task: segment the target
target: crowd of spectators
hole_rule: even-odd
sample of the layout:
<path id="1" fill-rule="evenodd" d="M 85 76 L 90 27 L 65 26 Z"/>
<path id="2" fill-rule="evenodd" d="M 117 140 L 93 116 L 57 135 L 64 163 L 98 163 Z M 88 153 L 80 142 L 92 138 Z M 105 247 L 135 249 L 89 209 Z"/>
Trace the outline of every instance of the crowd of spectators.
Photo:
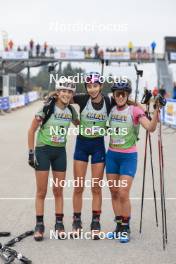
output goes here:
<path id="1" fill-rule="evenodd" d="M 7 44 L 7 45 L 4 50 L 8 52 L 9 51 L 28 51 L 30 57 L 41 57 L 50 56 L 50 57 L 54 56 L 55 50 L 55 48 L 51 46 L 48 45 L 47 42 L 43 42 L 45 43 L 42 45 L 40 43 L 36 43 L 36 45 L 32 38 L 27 45 L 21 46 L 19 46 L 15 47 L 14 43 L 11 39 Z"/>
<path id="2" fill-rule="evenodd" d="M 104 48 L 100 47 L 97 43 L 95 46 L 89 47 L 84 46 L 79 50 L 81 50 L 85 53 L 85 58 L 90 59 L 88 58 L 103 59 L 105 54 L 106 53 L 110 53 L 113 55 L 117 54 L 117 57 L 119 53 L 124 54 L 122 53 L 127 53 L 129 54 L 131 59 L 148 59 L 152 58 L 155 53 L 156 44 L 153 40 L 149 47 L 145 48 L 139 47 L 135 47 L 133 43 L 130 40 L 128 44 L 126 47 L 110 47 Z M 36 44 L 32 38 L 27 45 L 21 46 L 15 46 L 13 41 L 11 40 L 8 42 L 6 48 L 5 46 L 5 51 L 28 51 L 30 57 L 53 57 L 56 51 L 59 51 L 59 48 L 56 48 L 52 46 L 49 46 L 46 40 L 43 44 L 37 43 Z"/>

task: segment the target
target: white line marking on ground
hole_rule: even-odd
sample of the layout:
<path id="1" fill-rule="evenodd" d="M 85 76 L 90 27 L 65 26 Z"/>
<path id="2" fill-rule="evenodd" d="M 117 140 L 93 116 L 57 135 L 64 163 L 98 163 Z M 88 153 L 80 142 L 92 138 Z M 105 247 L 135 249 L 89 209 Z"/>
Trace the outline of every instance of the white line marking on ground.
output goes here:
<path id="1" fill-rule="evenodd" d="M 35 197 L 0 197 L 0 200 L 35 200 Z M 129 199 L 134 200 L 141 200 L 141 197 L 132 197 Z M 164 199 L 169 200 L 176 200 L 176 197 L 167 197 Z M 153 198 L 151 197 L 148 197 L 144 198 L 144 200 L 153 200 Z M 83 200 L 92 200 L 92 198 L 88 197 L 84 197 Z M 105 197 L 101 199 L 105 200 L 111 200 L 111 198 L 109 197 Z M 49 197 L 44 200 L 54 200 L 54 197 Z M 72 197 L 65 197 L 64 200 L 72 200 Z M 160 198 L 158 197 L 155 199 L 160 200 Z"/>

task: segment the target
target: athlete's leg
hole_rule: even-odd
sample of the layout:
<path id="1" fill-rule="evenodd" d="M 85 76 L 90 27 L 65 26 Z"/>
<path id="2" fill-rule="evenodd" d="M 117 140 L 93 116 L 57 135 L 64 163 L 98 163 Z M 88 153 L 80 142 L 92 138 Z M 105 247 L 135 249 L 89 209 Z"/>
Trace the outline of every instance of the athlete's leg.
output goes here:
<path id="1" fill-rule="evenodd" d="M 63 186 L 65 179 L 66 172 L 53 171 L 52 174 L 53 172 L 53 182 L 54 180 L 53 188 L 53 192 L 55 200 L 55 213 L 58 214 L 63 214 Z"/>
<path id="2" fill-rule="evenodd" d="M 44 218 L 43 220 L 44 212 L 44 201 L 46 196 L 48 183 L 48 179 L 50 166 L 50 160 L 49 155 L 48 146 L 45 146 L 41 147 L 36 147 L 35 151 L 36 161 L 36 198 L 35 202 L 36 212 L 36 224 L 34 237 L 36 241 L 41 241 L 43 237 L 44 229 Z"/>
<path id="3" fill-rule="evenodd" d="M 52 148 L 51 149 L 50 156 L 50 160 L 52 169 L 53 179 L 53 192 L 55 200 L 55 217 L 56 215 L 55 229 L 58 233 L 58 238 L 61 238 L 64 231 L 63 216 L 64 216 L 63 211 L 63 202 L 64 204 L 63 197 L 63 190 L 65 182 L 66 170 L 67 165 L 66 152 L 65 147 L 60 147 L 56 148 L 54 147 Z"/>
<path id="4" fill-rule="evenodd" d="M 50 166 L 49 154 L 47 146 L 42 146 L 44 147 L 36 147 L 35 151 L 36 161 L 36 173 L 35 171 L 36 179 L 36 199 L 35 203 L 36 209 L 36 215 L 43 215 L 44 213 L 44 201 L 46 196 L 48 183 L 48 178 Z"/>
<path id="5" fill-rule="evenodd" d="M 104 169 L 104 163 L 96 163 L 91 165 L 92 175 L 92 198 L 93 196 L 92 203 L 92 211 L 101 211 L 102 201 L 102 193 L 101 182 L 99 182 L 103 179 Z"/>
<path id="6" fill-rule="evenodd" d="M 122 218 L 120 241 L 120 242 L 125 243 L 129 241 L 130 239 L 130 223 L 129 225 L 131 215 L 131 211 L 130 192 L 133 180 L 136 173 L 137 165 L 137 153 L 135 152 L 133 153 L 127 153 L 121 154 L 120 167 L 120 178 L 124 185 L 122 185 L 119 189 L 119 193 L 120 211 Z"/>
<path id="7" fill-rule="evenodd" d="M 133 153 L 127 153 L 121 154 L 120 167 L 120 179 L 122 183 L 124 183 L 119 189 L 119 199 L 121 207 L 121 215 L 125 217 L 130 217 L 131 215 L 131 205 L 129 197 L 130 192 L 133 180 L 136 173 L 137 167 L 137 153 L 135 152 Z"/>
<path id="8" fill-rule="evenodd" d="M 105 151 L 104 138 L 96 138 L 98 139 L 94 139 L 94 144 L 92 145 L 91 156 L 91 163 L 92 183 L 92 198 L 93 196 L 92 203 L 92 211 L 101 211 L 102 201 L 102 193 L 101 182 L 103 178 L 105 165 Z"/>
<path id="9" fill-rule="evenodd" d="M 121 175 L 120 178 L 121 182 L 125 183 L 121 186 L 120 185 L 118 193 L 119 195 L 120 211 L 120 215 L 124 216 L 125 217 L 130 217 L 131 215 L 131 204 L 130 199 L 129 197 L 132 184 L 133 180 L 133 177 L 125 175 Z"/>
<path id="10" fill-rule="evenodd" d="M 56 219 L 55 224 L 55 231 L 59 232 L 58 233 L 58 238 L 62 239 L 62 236 L 65 237 L 65 230 L 63 222 L 63 216 L 64 218 L 63 209 L 64 204 L 63 197 L 63 189 L 65 178 L 66 172 L 53 171 L 53 179 L 56 184 L 53 185 L 53 192 L 55 199 L 55 215 Z"/>
<path id="11" fill-rule="evenodd" d="M 120 175 L 118 174 L 107 174 L 108 185 L 110 190 L 111 196 L 112 205 L 114 213 L 115 218 L 114 219 L 114 220 L 116 224 L 115 228 L 113 233 L 109 234 L 110 237 L 114 238 L 118 238 L 121 226 L 122 221 L 121 210 L 121 206 L 119 200 L 119 188 L 121 184 L 120 177 Z"/>
<path id="12" fill-rule="evenodd" d="M 36 171 L 36 197 L 35 201 L 36 213 L 36 224 L 34 237 L 36 241 L 40 241 L 43 239 L 44 227 L 44 218 L 43 220 L 44 212 L 44 202 L 46 195 L 47 191 L 48 179 L 49 171 Z"/>
<path id="13" fill-rule="evenodd" d="M 106 157 L 106 169 L 108 184 L 110 190 L 112 202 L 112 205 L 115 217 L 116 226 L 114 231 L 110 236 L 115 238 L 119 237 L 119 234 L 121 226 L 122 221 L 121 210 L 119 200 L 119 188 L 121 184 L 120 177 L 120 173 L 119 175 L 120 170 L 119 159 L 118 153 L 110 150 L 108 150 Z"/>
<path id="14" fill-rule="evenodd" d="M 66 169 L 67 165 L 66 152 L 65 147 L 61 147 L 59 148 L 52 148 L 51 157 L 51 164 L 53 176 L 53 180 L 55 184 L 53 184 L 53 192 L 55 199 L 55 213 L 58 214 L 63 214 L 63 184 L 65 183 Z"/>
<path id="15" fill-rule="evenodd" d="M 91 224 L 92 238 L 95 239 L 99 239 L 99 233 L 101 229 L 100 220 L 101 211 L 102 203 L 102 190 L 101 183 L 103 179 L 105 163 L 105 154 L 104 139 L 96 139 L 98 140 L 94 141 L 93 150 L 91 154 L 91 163 L 92 183 L 92 189 L 91 187 L 92 193 L 92 219 Z"/>
<path id="16" fill-rule="evenodd" d="M 36 198 L 35 202 L 36 212 L 37 217 L 39 215 L 44 215 L 44 201 L 46 196 L 48 183 L 48 179 L 49 171 L 36 171 Z"/>
<path id="17" fill-rule="evenodd" d="M 77 217 L 79 216 L 79 218 L 81 217 L 82 203 L 82 199 L 84 188 L 84 183 L 87 170 L 89 154 L 88 149 L 90 144 L 89 143 L 86 138 L 80 138 L 78 135 L 76 142 L 75 150 L 74 155 L 74 162 L 73 166 L 74 176 L 75 185 L 73 195 L 73 210 Z"/>
<path id="18" fill-rule="evenodd" d="M 92 239 L 99 239 L 99 233 L 101 229 L 100 220 L 101 211 L 102 201 L 102 193 L 101 182 L 99 181 L 102 181 L 104 172 L 104 163 L 100 162 L 102 163 L 96 163 L 91 165 L 92 177 L 92 185 L 91 187 L 93 200 L 92 198 L 92 218 L 91 227 L 92 235 Z"/>
<path id="19" fill-rule="evenodd" d="M 73 221 L 72 226 L 74 235 L 79 236 L 80 232 L 82 229 L 81 213 L 82 209 L 82 203 L 84 187 L 86 173 L 87 171 L 88 162 L 89 154 L 88 150 L 89 142 L 87 142 L 87 140 L 83 138 L 77 137 L 76 145 L 74 155 L 74 169 L 73 167 L 74 175 L 74 181 L 73 202 Z"/>
<path id="20" fill-rule="evenodd" d="M 131 209 L 131 205 L 129 196 L 133 180 L 133 177 L 125 175 L 121 175 L 121 180 L 124 182 L 126 182 L 126 185 L 122 187 L 119 188 L 119 197 L 120 209 L 120 213 L 122 217 L 121 220 L 120 237 L 120 241 L 121 243 L 125 243 L 129 242 L 130 238 L 130 226 L 129 221 L 130 223 Z"/>
<path id="21" fill-rule="evenodd" d="M 118 153 L 114 151 L 109 150 L 107 151 L 106 160 L 106 172 L 107 176 L 108 184 L 111 194 L 112 201 L 112 205 L 115 216 L 120 216 L 120 212 L 119 193 L 119 187 L 121 183 L 120 182 L 120 168 L 119 159 L 119 155 Z"/>
<path id="22" fill-rule="evenodd" d="M 88 163 L 88 162 L 78 160 L 74 160 L 74 175 L 75 185 L 73 195 L 73 207 L 74 213 L 81 213 L 82 207 L 82 198 L 84 189 L 84 185 L 85 179 Z"/>
<path id="23" fill-rule="evenodd" d="M 114 215 L 116 216 L 120 215 L 120 211 L 119 196 L 119 192 L 118 194 L 120 183 L 121 185 L 120 180 L 120 175 L 118 174 L 107 174 L 107 178 L 108 184 L 110 190 L 112 202 L 113 212 L 114 210 Z"/>
<path id="24" fill-rule="evenodd" d="M 82 203 L 84 187 L 85 177 L 87 169 L 88 162 L 78 160 L 74 160 L 74 177 L 75 185 L 73 195 L 73 222 L 72 224 L 73 234 L 75 237 L 79 236 L 80 232 L 82 229 L 81 213 L 82 209 Z"/>

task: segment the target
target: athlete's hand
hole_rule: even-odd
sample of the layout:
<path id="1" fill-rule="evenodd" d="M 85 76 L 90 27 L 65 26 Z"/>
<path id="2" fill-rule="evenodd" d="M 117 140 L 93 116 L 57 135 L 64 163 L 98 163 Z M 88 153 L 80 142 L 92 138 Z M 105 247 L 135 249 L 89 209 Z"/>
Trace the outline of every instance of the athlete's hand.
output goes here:
<path id="1" fill-rule="evenodd" d="M 33 150 L 29 150 L 28 163 L 31 167 L 35 169 L 35 162 L 34 151 Z"/>
<path id="2" fill-rule="evenodd" d="M 59 93 L 57 91 L 53 91 L 49 93 L 48 98 L 53 97 L 57 98 L 58 97 L 57 93 Z"/>
<path id="3" fill-rule="evenodd" d="M 155 97 L 155 102 L 153 107 L 155 108 L 153 109 L 159 110 L 166 105 L 166 99 L 159 94 Z"/>

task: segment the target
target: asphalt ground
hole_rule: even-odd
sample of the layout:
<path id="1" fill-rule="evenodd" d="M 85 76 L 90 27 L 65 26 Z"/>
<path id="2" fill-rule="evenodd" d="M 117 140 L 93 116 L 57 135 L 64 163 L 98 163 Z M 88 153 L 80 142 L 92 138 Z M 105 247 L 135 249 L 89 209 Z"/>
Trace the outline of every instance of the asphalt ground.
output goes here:
<path id="1" fill-rule="evenodd" d="M 132 207 L 131 232 L 131 241 L 127 244 L 120 244 L 119 241 L 106 239 L 96 241 L 83 239 L 75 240 L 62 240 L 50 239 L 50 231 L 54 229 L 55 216 L 54 215 L 54 204 L 52 191 L 49 185 L 45 208 L 45 221 L 46 229 L 44 242 L 39 243 L 35 242 L 32 236 L 16 244 L 15 249 L 21 252 L 36 264 L 75 263 L 97 263 L 150 264 L 160 263 L 161 264 L 176 264 L 176 241 L 175 237 L 176 233 L 176 185 L 175 181 L 176 165 L 175 153 L 176 141 L 176 132 L 170 128 L 162 127 L 163 140 L 165 177 L 166 203 L 168 235 L 168 242 L 165 252 L 162 248 L 162 227 L 161 216 L 158 150 L 157 139 L 157 130 L 152 136 L 152 143 L 155 179 L 155 185 L 157 196 L 157 201 L 159 224 L 159 228 L 156 227 L 153 197 L 152 180 L 149 159 L 146 174 L 146 182 L 144 206 L 143 225 L 142 234 L 139 234 L 140 211 L 141 201 L 142 179 L 145 139 L 145 132 L 142 128 L 140 131 L 140 139 L 138 143 L 138 170 L 133 185 L 131 193 Z M 41 106 L 43 102 L 39 101 L 25 108 L 19 109 L 7 114 L 0 116 L 0 216 L 0 231 L 11 231 L 11 238 L 0 238 L 2 243 L 26 231 L 34 228 L 35 224 L 35 211 L 34 207 L 35 189 L 35 179 L 33 170 L 28 166 L 27 161 L 28 148 L 27 147 L 27 131 L 35 113 Z M 113 230 L 115 226 L 109 191 L 108 188 L 103 188 L 103 203 L 101 221 L 102 227 L 102 231 L 108 232 Z M 72 217 L 72 188 L 64 188 L 64 195 L 65 199 L 64 204 L 64 221 L 67 233 L 71 231 Z M 90 230 L 91 214 L 91 193 L 90 188 L 86 188 L 84 195 L 84 203 L 82 215 L 84 233 Z M 67 156 L 68 162 L 67 179 L 73 179 L 73 156 L 75 141 L 75 136 L 69 136 L 67 146 Z M 87 179 L 90 179 L 90 166 L 87 175 Z M 106 138 L 106 144 L 108 144 L 108 138 Z M 0 258 L 0 263 L 4 262 Z"/>

